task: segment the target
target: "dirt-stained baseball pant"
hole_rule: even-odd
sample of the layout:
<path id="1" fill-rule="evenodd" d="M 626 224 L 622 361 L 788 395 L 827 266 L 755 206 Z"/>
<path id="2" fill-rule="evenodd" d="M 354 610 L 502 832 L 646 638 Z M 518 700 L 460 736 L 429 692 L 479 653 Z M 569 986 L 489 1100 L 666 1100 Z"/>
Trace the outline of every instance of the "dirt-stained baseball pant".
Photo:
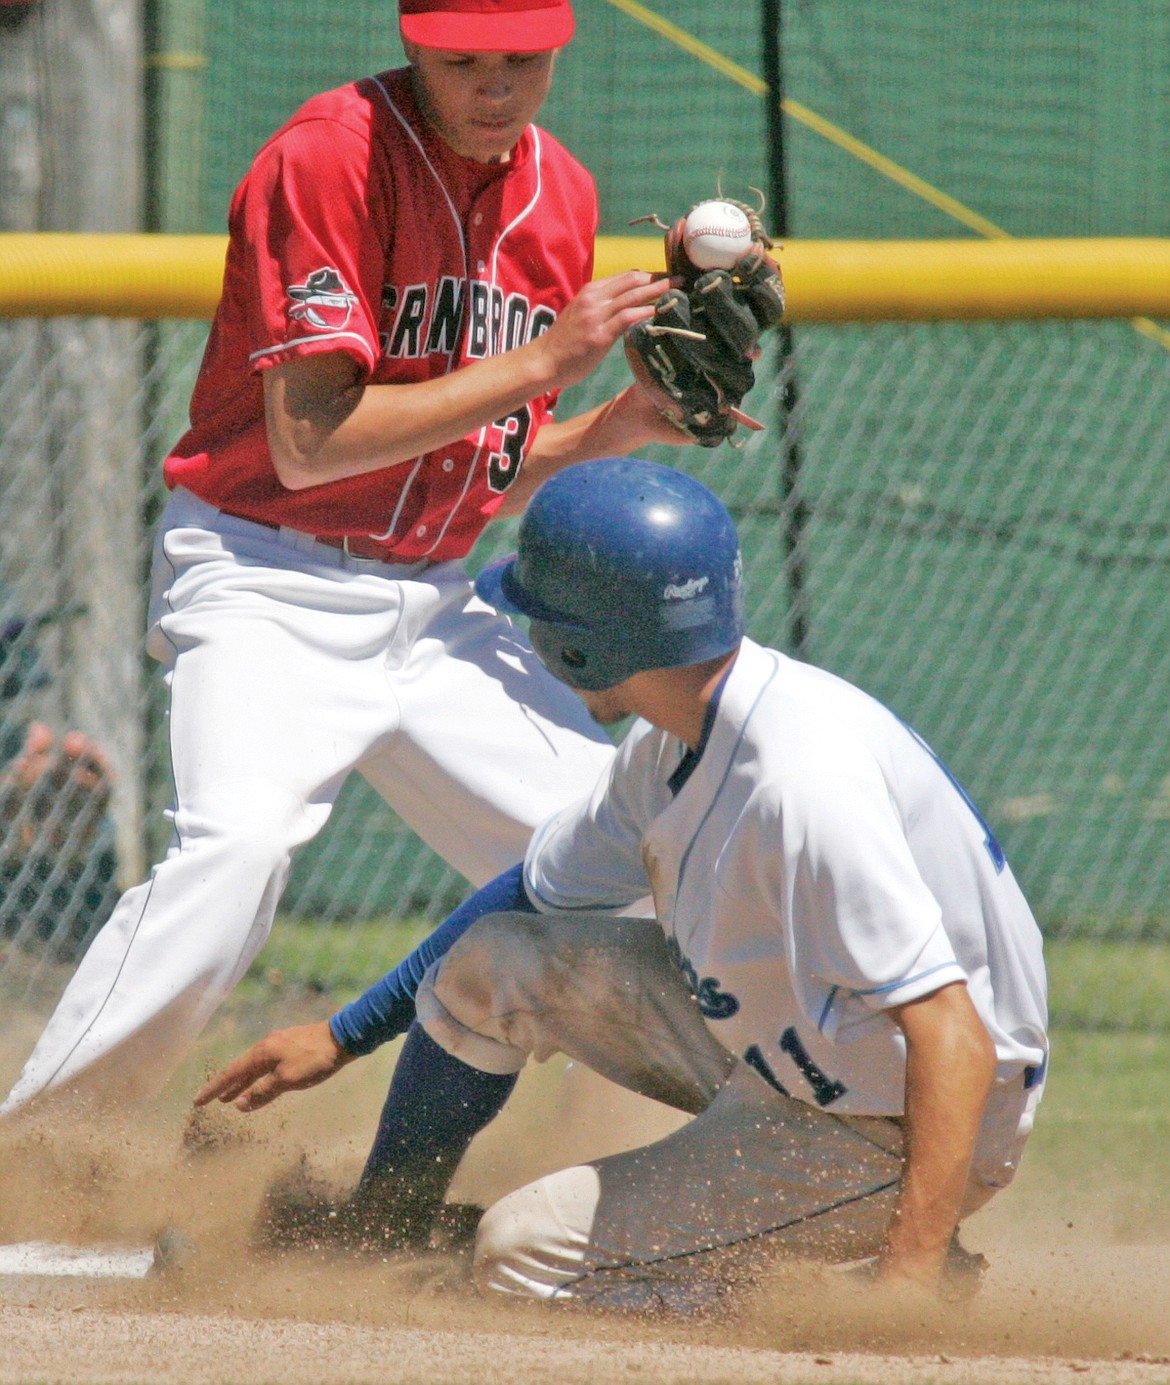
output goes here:
<path id="1" fill-rule="evenodd" d="M 794 1257 L 841 1263 L 874 1255 L 882 1245 L 899 1184 L 903 1138 L 900 1120 L 882 1117 L 833 1115 L 775 1091 L 750 1065 L 737 1060 L 712 1037 L 654 921 L 597 915 L 545 916 L 507 913 L 481 918 L 427 974 L 416 1000 L 419 1019 L 436 1042 L 471 1065 L 491 1072 L 517 1071 L 530 1054 L 540 1061 L 559 1051 L 594 1068 L 615 1082 L 700 1115 L 672 1135 L 649 1146 L 559 1171 L 506 1195 L 485 1213 L 478 1232 L 474 1273 L 481 1288 L 527 1297 L 584 1300 L 595 1306 L 640 1310 L 662 1304 L 680 1310 L 707 1306 L 713 1297 L 774 1259 Z M 992 1094 L 976 1153 L 968 1203 L 973 1208 L 1006 1182 L 1019 1159 L 1035 1096 L 1020 1080 Z"/>
<path id="2" fill-rule="evenodd" d="M 149 647 L 168 667 L 170 745 L 176 789 L 173 845 L 147 881 L 128 892 L 85 956 L 4 1106 L 7 1112 L 59 1083 L 94 1100 L 135 1103 L 155 1091 L 256 956 L 268 935 L 294 850 L 322 829 L 346 775 L 355 767 L 429 845 L 477 886 L 520 860 L 534 825 L 593 786 L 613 748 L 572 692 L 549 676 L 513 626 L 477 600 L 459 563 L 405 569 L 351 558 L 311 537 L 232 518 L 180 489 L 170 498 L 156 547 Z"/>

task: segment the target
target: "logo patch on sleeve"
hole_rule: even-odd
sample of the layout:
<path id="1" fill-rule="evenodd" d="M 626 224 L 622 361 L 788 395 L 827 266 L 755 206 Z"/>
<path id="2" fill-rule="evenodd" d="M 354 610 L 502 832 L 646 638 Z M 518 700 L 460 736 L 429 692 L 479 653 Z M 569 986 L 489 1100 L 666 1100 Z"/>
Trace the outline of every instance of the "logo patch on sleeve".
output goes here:
<path id="1" fill-rule="evenodd" d="M 288 311 L 289 317 L 317 330 L 338 331 L 347 326 L 357 299 L 334 268 L 327 267 L 311 272 L 304 283 L 289 285 L 285 291 L 292 304 Z"/>

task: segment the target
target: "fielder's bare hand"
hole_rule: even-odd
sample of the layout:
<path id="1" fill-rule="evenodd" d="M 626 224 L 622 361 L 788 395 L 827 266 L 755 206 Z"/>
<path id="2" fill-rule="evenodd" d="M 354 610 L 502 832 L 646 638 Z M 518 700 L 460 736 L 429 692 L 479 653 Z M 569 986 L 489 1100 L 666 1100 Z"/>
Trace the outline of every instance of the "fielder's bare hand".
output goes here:
<path id="1" fill-rule="evenodd" d="M 645 271 L 631 270 L 588 283 L 565 308 L 551 327 L 522 350 L 532 350 L 547 358 L 545 377 L 561 389 L 580 380 L 599 366 L 613 346 L 631 326 L 653 317 L 655 301 L 671 286 L 668 278 Z"/>
<path id="2" fill-rule="evenodd" d="M 307 1089 L 324 1081 L 354 1059 L 334 1039 L 327 1021 L 274 1031 L 227 1065 L 197 1092 L 193 1103 L 199 1108 L 217 1100 L 235 1105 L 241 1112 L 252 1112 L 270 1103 L 287 1091 Z"/>

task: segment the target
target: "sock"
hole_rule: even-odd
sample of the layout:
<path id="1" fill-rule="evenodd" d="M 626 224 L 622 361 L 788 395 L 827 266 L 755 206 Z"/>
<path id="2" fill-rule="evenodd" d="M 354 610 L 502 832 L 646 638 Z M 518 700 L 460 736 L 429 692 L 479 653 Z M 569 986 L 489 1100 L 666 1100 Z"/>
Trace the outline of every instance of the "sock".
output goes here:
<path id="1" fill-rule="evenodd" d="M 499 1075 L 483 1072 L 452 1056 L 433 1041 L 417 1021 L 411 1025 L 392 1080 L 375 1139 L 358 1187 L 363 1193 L 383 1198 L 412 1218 L 427 1219 L 437 1211 L 458 1164 L 475 1135 L 497 1115 L 515 1085 L 518 1074 Z"/>

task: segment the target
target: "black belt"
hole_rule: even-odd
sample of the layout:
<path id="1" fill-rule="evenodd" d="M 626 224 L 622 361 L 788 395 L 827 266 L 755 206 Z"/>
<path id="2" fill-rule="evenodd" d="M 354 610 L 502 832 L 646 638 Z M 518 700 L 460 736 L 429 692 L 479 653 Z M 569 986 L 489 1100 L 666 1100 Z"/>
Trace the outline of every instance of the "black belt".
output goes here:
<path id="1" fill-rule="evenodd" d="M 332 535 L 314 535 L 316 541 L 331 547 L 339 549 L 349 557 L 391 563 L 399 561 L 389 554 L 384 546 L 370 536 L 359 535 L 336 536 Z"/>
<path id="2" fill-rule="evenodd" d="M 363 560 L 394 564 L 402 561 L 389 553 L 383 544 L 368 535 L 318 535 L 295 529 L 296 533 L 304 533 L 314 541 L 341 551 L 347 556 Z M 294 529 L 294 526 L 286 526 L 253 516 L 236 516 L 273 530 Z"/>

